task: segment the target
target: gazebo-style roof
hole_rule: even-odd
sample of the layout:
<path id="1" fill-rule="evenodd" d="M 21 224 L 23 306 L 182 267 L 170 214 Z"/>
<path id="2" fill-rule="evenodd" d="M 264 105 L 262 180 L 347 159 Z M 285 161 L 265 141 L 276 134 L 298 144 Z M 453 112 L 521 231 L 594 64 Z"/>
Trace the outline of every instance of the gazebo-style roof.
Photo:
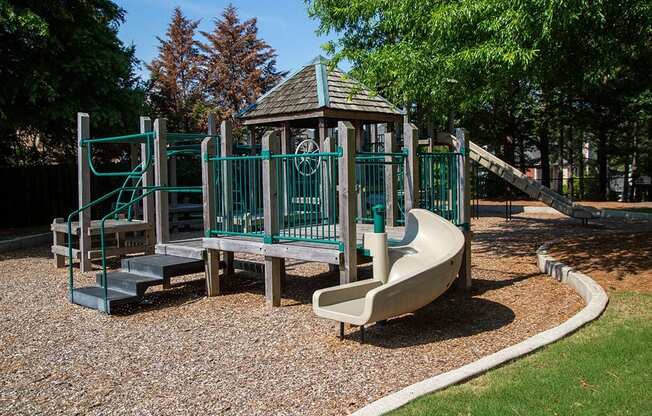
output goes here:
<path id="1" fill-rule="evenodd" d="M 325 58 L 319 56 L 288 76 L 271 90 L 239 114 L 245 125 L 274 125 L 290 121 L 294 126 L 312 125 L 315 119 L 344 120 L 356 120 L 372 123 L 402 122 L 404 112 L 379 95 L 373 93 L 362 84 L 348 75 L 338 68 L 329 69 Z"/>

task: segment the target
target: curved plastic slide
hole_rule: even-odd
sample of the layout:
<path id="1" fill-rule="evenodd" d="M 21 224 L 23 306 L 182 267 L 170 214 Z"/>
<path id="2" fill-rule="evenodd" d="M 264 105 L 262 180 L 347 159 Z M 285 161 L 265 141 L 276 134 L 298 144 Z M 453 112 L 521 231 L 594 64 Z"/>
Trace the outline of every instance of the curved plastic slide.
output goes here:
<path id="1" fill-rule="evenodd" d="M 357 325 L 364 325 L 415 311 L 433 301 L 450 287 L 460 269 L 464 245 L 464 235 L 454 224 L 429 211 L 421 209 L 412 209 L 407 215 L 404 239 L 396 246 L 387 248 L 376 241 L 379 233 L 365 233 L 365 247 L 369 248 L 374 259 L 374 278 L 316 291 L 313 295 L 313 309 L 316 315 L 337 321 Z M 383 251 L 388 254 L 385 258 Z"/>

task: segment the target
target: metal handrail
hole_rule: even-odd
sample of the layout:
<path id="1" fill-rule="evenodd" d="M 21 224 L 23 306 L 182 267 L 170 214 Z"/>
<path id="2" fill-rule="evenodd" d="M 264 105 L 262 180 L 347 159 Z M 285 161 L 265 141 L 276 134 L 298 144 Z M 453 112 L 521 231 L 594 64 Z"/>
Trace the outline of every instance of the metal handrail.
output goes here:
<path id="1" fill-rule="evenodd" d="M 134 141 L 142 139 L 148 139 L 154 137 L 154 132 L 146 132 L 144 133 L 133 134 L 127 135 L 117 136 L 101 138 L 90 138 L 81 140 L 82 145 L 94 143 L 122 143 Z M 144 143 L 144 141 L 140 141 L 138 142 Z"/>
<path id="2" fill-rule="evenodd" d="M 147 158 L 145 166 L 141 165 L 133 170 L 132 171 L 114 172 L 99 172 L 93 164 L 92 149 L 92 141 L 82 141 L 82 145 L 86 144 L 88 147 L 87 156 L 89 168 L 94 175 L 100 177 L 117 177 L 121 176 L 134 177 L 139 176 L 146 172 L 153 163 L 153 153 L 151 147 L 151 141 L 153 134 L 146 133 L 139 135 L 131 135 L 134 136 L 146 136 L 147 138 L 146 144 Z M 129 136 L 120 136 L 124 138 Z M 94 139 L 98 141 L 102 139 Z"/>
<path id="3" fill-rule="evenodd" d="M 117 193 L 126 190 L 148 190 L 141 195 L 133 199 L 124 205 L 117 207 L 101 219 L 100 230 L 100 237 L 102 260 L 102 280 L 104 291 L 104 302 L 105 310 L 108 310 L 108 288 L 106 284 L 106 255 L 104 240 L 104 235 L 105 223 L 107 219 L 132 206 L 146 197 L 158 191 L 177 192 L 201 192 L 201 186 L 185 187 L 169 187 L 155 186 L 153 187 L 142 186 L 138 187 L 124 187 L 118 188 L 84 205 L 71 213 L 67 218 L 68 248 L 68 285 L 70 296 L 70 301 L 74 303 L 74 278 L 72 248 L 72 219 L 87 209 L 107 200 Z"/>

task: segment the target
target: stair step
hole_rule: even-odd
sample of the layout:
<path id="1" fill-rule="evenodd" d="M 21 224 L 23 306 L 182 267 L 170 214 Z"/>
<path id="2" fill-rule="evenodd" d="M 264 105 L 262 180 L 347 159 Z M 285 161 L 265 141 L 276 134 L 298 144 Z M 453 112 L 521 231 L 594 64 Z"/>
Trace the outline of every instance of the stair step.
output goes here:
<path id="1" fill-rule="evenodd" d="M 108 311 L 105 307 L 104 298 L 104 289 L 97 286 L 85 287 L 74 289 L 72 301 L 75 304 L 93 309 L 99 310 L 107 313 L 111 313 L 111 310 L 117 306 L 127 304 L 139 302 L 139 297 L 119 291 L 110 289 L 107 291 Z"/>
<path id="2" fill-rule="evenodd" d="M 156 254 L 151 255 L 122 259 L 122 270 L 129 273 L 158 278 L 167 279 L 171 277 L 203 272 L 204 270 L 204 261 L 200 260 L 169 255 Z"/>
<path id="3" fill-rule="evenodd" d="M 107 286 L 109 289 L 116 290 L 130 294 L 134 296 L 143 296 L 148 287 L 163 284 L 165 280 L 162 278 L 142 275 L 125 272 L 109 272 L 107 275 Z M 98 273 L 96 276 L 96 282 L 98 286 L 102 286 L 102 273 Z"/>

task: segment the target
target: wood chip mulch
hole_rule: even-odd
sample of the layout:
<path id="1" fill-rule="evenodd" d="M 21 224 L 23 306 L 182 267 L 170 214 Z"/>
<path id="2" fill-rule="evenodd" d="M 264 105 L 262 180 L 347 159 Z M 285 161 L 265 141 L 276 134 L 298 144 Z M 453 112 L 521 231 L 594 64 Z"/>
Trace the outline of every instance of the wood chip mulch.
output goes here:
<path id="1" fill-rule="evenodd" d="M 561 232 L 571 234 L 583 229 L 574 221 L 551 216 L 516 216 L 511 223 L 498 218 L 483 218 L 474 221 L 473 266 L 474 288 L 470 291 L 453 290 L 420 311 L 367 328 L 366 345 L 359 344 L 357 330 L 348 328 L 345 341 L 337 340 L 336 324 L 314 317 L 310 303 L 313 290 L 338 283 L 323 264 L 290 263 L 281 308 L 265 308 L 263 282 L 254 271 L 241 271 L 227 282 L 224 295 L 207 299 L 202 282 L 151 292 L 144 303 L 112 317 L 70 304 L 66 299 L 67 271 L 55 268 L 46 247 L 24 250 L 0 256 L 0 414 L 132 414 L 136 415 L 225 414 L 334 415 L 347 413 L 403 387 L 470 362 L 565 321 L 582 307 L 581 299 L 571 289 L 537 272 L 534 253 L 538 245 Z M 77 275 L 77 285 L 90 284 L 94 279 Z"/>

